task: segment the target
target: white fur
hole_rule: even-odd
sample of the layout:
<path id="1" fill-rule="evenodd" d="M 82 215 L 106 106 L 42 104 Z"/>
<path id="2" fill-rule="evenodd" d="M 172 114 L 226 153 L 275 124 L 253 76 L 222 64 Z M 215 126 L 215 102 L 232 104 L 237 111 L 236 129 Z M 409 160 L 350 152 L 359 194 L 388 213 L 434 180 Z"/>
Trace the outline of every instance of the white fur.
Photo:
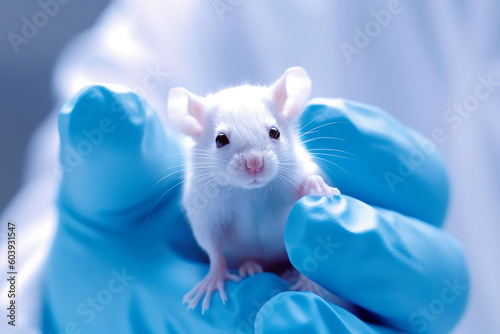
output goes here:
<path id="1" fill-rule="evenodd" d="M 182 200 L 195 237 L 202 248 L 209 253 L 215 244 L 221 243 L 224 256 L 230 266 L 235 268 L 250 259 L 256 260 L 265 266 L 287 259 L 283 238 L 285 225 L 291 209 L 301 195 L 301 187 L 306 178 L 312 174 L 310 157 L 300 143 L 294 121 L 303 109 L 310 91 L 310 81 L 303 69 L 292 68 L 271 87 L 261 87 L 246 85 L 227 89 L 201 99 L 186 91 L 185 97 L 181 94 L 185 108 L 189 109 L 190 105 L 185 99 L 192 97 L 204 107 L 201 115 L 192 110 L 179 110 L 180 101 L 169 101 L 169 111 L 181 130 L 193 138 L 195 143 L 189 150 Z M 245 160 L 250 156 L 258 156 L 263 162 L 263 171 L 256 176 L 249 174 L 245 167 Z M 219 133 L 224 133 L 231 142 L 227 145 L 217 149 L 215 139 Z M 278 141 L 269 137 L 269 129 L 273 126 L 277 127 L 281 134 Z M 293 83 L 293 89 L 287 88 L 287 81 Z M 287 75 L 292 75 L 293 80 L 287 80 Z M 188 122 L 181 117 L 191 117 Z M 182 91 L 176 90 L 175 98 Z"/>

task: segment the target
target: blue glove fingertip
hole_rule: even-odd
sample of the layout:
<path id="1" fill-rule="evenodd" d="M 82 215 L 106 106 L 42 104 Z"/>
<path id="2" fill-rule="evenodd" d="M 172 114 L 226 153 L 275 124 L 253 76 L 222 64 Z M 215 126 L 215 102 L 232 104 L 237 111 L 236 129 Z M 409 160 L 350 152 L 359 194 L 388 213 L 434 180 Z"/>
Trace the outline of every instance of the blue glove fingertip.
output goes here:
<path id="1" fill-rule="evenodd" d="M 369 204 L 387 208 L 416 218 L 434 225 L 442 224 L 448 204 L 448 180 L 443 160 L 432 141 L 405 126 L 382 109 L 357 102 L 341 99 L 313 99 L 301 116 L 300 121 L 303 141 L 313 156 L 313 160 L 329 177 L 342 193 L 355 197 Z"/>
<path id="2" fill-rule="evenodd" d="M 181 151 L 173 140 L 168 140 L 162 124 L 156 113 L 146 101 L 130 89 L 121 86 L 97 84 L 85 87 L 65 104 L 59 113 L 59 129 L 61 141 L 60 162 L 62 181 L 59 203 L 68 212 L 86 217 L 99 223 L 104 222 L 109 228 L 114 220 L 122 227 L 126 221 L 145 222 L 160 200 L 176 199 L 180 189 L 176 188 L 166 196 L 162 197 L 166 190 L 178 183 L 182 176 L 181 172 L 175 172 L 168 178 L 163 176 L 175 170 L 170 166 L 180 166 L 181 156 L 177 153 Z"/>

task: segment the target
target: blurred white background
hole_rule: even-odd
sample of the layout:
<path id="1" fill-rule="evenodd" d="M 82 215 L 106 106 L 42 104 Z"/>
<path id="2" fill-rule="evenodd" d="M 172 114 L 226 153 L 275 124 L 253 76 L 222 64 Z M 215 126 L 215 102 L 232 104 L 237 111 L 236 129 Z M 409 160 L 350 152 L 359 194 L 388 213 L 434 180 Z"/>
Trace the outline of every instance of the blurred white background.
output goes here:
<path id="1" fill-rule="evenodd" d="M 0 0 L 0 150 L 1 154 L 0 173 L 0 213 L 17 190 L 21 182 L 25 150 L 29 139 L 36 127 L 50 111 L 55 106 L 50 82 L 53 68 L 57 57 L 68 41 L 77 34 L 92 25 L 95 19 L 107 5 L 109 1 L 90 0 L 86 1 L 71 1 L 61 7 L 58 13 L 48 21 L 46 25 L 40 28 L 36 34 L 25 43 L 20 44 L 16 53 L 7 35 L 12 32 L 22 37 L 23 17 L 32 20 L 33 16 L 42 9 L 37 0 L 22 0 L 18 1 Z"/>

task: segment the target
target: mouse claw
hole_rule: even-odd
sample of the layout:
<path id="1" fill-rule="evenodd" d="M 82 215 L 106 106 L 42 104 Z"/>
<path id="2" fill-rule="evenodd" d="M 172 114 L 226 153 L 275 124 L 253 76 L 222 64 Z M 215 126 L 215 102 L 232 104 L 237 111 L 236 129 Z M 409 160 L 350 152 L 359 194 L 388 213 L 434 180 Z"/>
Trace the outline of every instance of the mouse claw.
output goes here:
<path id="1" fill-rule="evenodd" d="M 303 185 L 302 190 L 302 196 L 310 195 L 314 196 L 340 197 L 340 191 L 336 188 L 331 187 L 325 182 L 321 176 L 317 175 L 310 175 L 306 180 Z"/>
<path id="2" fill-rule="evenodd" d="M 241 277 L 229 273 L 228 268 L 211 268 L 206 276 L 189 292 L 183 297 L 183 303 L 188 303 L 188 310 L 196 308 L 203 295 L 204 297 L 202 304 L 202 315 L 209 307 L 212 294 L 215 290 L 219 291 L 221 299 L 224 305 L 227 300 L 227 296 L 224 287 L 226 279 L 238 282 L 241 281 Z"/>
<path id="3" fill-rule="evenodd" d="M 341 195 L 341 193 L 339 189 L 338 188 L 330 187 L 331 193 L 332 194 L 328 197 L 340 197 Z"/>
<path id="4" fill-rule="evenodd" d="M 264 271 L 263 270 L 262 266 L 258 263 L 254 261 L 246 261 L 239 269 L 239 276 L 242 278 L 246 277 L 248 274 L 248 276 L 252 276 L 258 273 L 262 273 Z"/>

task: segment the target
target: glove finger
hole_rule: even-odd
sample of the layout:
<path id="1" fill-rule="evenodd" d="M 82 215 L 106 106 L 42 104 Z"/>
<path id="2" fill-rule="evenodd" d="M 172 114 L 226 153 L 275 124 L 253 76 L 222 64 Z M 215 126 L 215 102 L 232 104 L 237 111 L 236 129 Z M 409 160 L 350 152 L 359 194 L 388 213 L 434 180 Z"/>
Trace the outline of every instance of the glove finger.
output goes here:
<path id="1" fill-rule="evenodd" d="M 400 332 L 380 326 L 366 323 L 361 320 L 353 314 L 338 306 L 327 302 L 313 293 L 289 292 L 285 292 L 277 295 L 271 299 L 260 309 L 255 321 L 255 333 L 270 333 L 274 334 L 281 333 L 291 334 L 312 333 L 325 333 L 348 334 L 355 333 L 378 334 L 402 334 Z"/>
<path id="2" fill-rule="evenodd" d="M 141 253 L 150 246 L 166 246 L 188 258 L 197 259 L 203 256 L 179 207 L 183 167 L 180 149 L 175 140 L 166 136 L 163 125 L 154 110 L 137 94 L 124 87 L 112 85 L 93 85 L 83 89 L 64 105 L 59 116 L 59 129 L 61 141 L 61 164 L 62 182 L 58 201 L 61 226 L 77 244 L 82 241 L 101 243 L 102 230 L 129 231 L 137 236 L 126 246 L 136 253 Z M 81 224 L 92 228 L 82 230 Z"/>
<path id="3" fill-rule="evenodd" d="M 85 88 L 63 106 L 59 116 L 59 129 L 61 142 L 60 169 L 62 180 L 59 203 L 62 208 L 67 208 L 75 214 L 93 221 L 104 222 L 108 225 L 115 223 L 123 224 L 133 218 L 134 222 L 143 222 L 148 215 L 154 202 L 153 198 L 159 198 L 158 194 L 179 182 L 182 176 L 180 172 L 170 178 L 162 186 L 153 187 L 158 180 L 162 170 L 180 164 L 181 157 L 174 154 L 180 152 L 172 140 L 168 141 L 161 123 L 153 109 L 135 93 L 123 87 L 108 85 L 94 85 Z M 168 202 L 179 194 L 179 190 L 175 189 L 164 199 Z"/>
<path id="4" fill-rule="evenodd" d="M 311 102 L 302 115 L 300 122 L 303 126 L 301 138 L 316 162 L 343 194 L 350 195 L 370 204 L 390 209 L 435 225 L 440 225 L 444 217 L 448 201 L 448 181 L 442 159 L 436 150 L 433 142 L 403 125 L 386 112 L 378 108 L 346 100 L 334 99 L 316 99 Z"/>
<path id="5" fill-rule="evenodd" d="M 428 329 L 432 332 L 447 332 L 457 322 L 465 307 L 468 291 L 468 277 L 462 249 L 454 239 L 441 229 L 406 216 L 385 209 L 377 209 L 348 196 L 343 196 L 337 200 L 324 197 L 304 197 L 293 207 L 285 232 L 285 243 L 291 263 L 303 274 L 333 293 L 373 313 L 378 322 L 409 331 Z"/>

